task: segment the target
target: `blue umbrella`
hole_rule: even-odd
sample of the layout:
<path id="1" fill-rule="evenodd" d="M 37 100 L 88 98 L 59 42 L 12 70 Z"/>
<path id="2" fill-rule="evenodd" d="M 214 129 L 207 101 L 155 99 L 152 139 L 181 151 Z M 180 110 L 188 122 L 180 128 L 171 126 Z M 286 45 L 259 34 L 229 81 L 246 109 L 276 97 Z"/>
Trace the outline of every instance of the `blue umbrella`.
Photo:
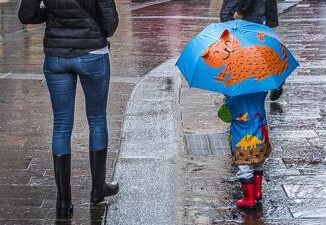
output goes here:
<path id="1" fill-rule="evenodd" d="M 299 64 L 291 53 L 279 40 L 273 30 L 266 26 L 241 20 L 234 20 L 226 23 L 215 23 L 208 26 L 188 43 L 183 51 L 176 64 L 184 76 L 190 87 L 193 87 L 220 93 L 230 96 L 235 96 L 266 91 L 278 88 L 295 69 Z"/>

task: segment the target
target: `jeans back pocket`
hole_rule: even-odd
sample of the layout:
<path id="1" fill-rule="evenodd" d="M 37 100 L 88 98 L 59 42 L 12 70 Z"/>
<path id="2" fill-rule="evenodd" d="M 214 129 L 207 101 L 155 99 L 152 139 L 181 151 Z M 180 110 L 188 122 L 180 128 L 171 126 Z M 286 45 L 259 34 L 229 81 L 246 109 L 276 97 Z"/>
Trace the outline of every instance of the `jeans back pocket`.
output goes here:
<path id="1" fill-rule="evenodd" d="M 108 60 L 106 56 L 105 58 L 105 55 L 99 54 L 92 54 L 90 53 L 79 58 L 79 60 L 82 72 L 84 73 L 80 75 L 95 75 L 100 74 L 107 73 L 107 69 L 106 60 Z"/>

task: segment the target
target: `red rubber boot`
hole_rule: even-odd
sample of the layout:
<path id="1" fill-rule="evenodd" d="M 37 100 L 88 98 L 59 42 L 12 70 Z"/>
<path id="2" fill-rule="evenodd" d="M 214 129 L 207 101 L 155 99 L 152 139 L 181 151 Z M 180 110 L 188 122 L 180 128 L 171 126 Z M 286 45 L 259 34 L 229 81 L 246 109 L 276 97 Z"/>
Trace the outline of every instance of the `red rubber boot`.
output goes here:
<path id="1" fill-rule="evenodd" d="M 253 209 L 256 208 L 255 193 L 255 184 L 252 182 L 253 183 L 243 182 L 241 183 L 243 195 L 244 197 L 236 202 L 236 205 L 241 208 L 249 209 Z"/>
<path id="2" fill-rule="evenodd" d="M 255 192 L 255 199 L 258 200 L 262 200 L 262 184 L 263 172 L 261 171 L 256 171 L 254 172 L 254 176 Z"/>

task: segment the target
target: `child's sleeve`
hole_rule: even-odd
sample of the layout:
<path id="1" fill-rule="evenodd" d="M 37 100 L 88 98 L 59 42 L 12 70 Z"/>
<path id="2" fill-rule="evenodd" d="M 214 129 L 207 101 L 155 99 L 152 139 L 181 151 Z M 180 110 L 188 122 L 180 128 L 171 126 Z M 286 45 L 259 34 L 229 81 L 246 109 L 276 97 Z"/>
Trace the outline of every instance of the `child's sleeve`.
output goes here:
<path id="1" fill-rule="evenodd" d="M 224 104 L 219 108 L 218 113 L 218 117 L 223 121 L 227 123 L 231 123 L 232 121 L 232 115 L 229 109 L 226 104 Z"/>

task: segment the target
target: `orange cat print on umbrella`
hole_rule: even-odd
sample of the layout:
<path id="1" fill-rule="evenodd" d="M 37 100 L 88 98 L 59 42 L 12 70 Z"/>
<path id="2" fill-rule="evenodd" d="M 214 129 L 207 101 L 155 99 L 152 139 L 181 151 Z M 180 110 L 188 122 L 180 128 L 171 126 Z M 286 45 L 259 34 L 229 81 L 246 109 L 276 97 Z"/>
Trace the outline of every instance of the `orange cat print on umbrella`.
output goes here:
<path id="1" fill-rule="evenodd" d="M 224 80 L 227 75 L 230 75 L 225 82 L 226 86 L 234 85 L 249 78 L 254 78 L 257 80 L 262 80 L 273 75 L 280 75 L 283 71 L 287 69 L 288 63 L 288 55 L 285 46 L 281 44 L 284 59 L 282 59 L 276 51 L 265 45 L 254 45 L 245 47 L 241 47 L 237 39 L 227 30 L 225 30 L 218 41 L 213 44 L 203 52 L 202 57 L 207 65 L 214 68 L 219 68 L 225 65 L 225 68 L 215 79 L 220 82 Z M 259 40 L 263 41 L 265 39 L 259 36 Z"/>

